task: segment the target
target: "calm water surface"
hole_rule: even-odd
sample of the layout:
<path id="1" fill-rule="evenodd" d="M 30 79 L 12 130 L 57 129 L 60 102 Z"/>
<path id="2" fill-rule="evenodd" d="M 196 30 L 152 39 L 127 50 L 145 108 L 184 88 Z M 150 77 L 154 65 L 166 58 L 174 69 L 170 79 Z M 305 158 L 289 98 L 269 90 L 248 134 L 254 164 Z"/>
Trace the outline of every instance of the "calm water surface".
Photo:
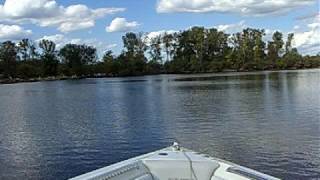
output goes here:
<path id="1" fill-rule="evenodd" d="M 170 145 L 173 140 L 177 140 L 187 147 L 205 153 L 285 179 L 320 179 L 320 70 L 303 71 L 248 73 L 210 74 L 196 75 L 166 75 L 128 78 L 94 79 L 71 81 L 43 82 L 7 85 L 0 85 L 0 179 L 66 179 L 116 162 Z"/>

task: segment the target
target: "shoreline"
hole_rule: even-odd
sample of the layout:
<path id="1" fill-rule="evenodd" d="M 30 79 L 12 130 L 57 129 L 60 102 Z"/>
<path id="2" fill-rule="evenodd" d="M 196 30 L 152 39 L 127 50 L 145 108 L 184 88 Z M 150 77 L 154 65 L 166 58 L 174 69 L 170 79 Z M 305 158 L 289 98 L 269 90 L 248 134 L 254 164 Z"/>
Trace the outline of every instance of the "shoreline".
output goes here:
<path id="1" fill-rule="evenodd" d="M 293 71 L 314 70 L 320 69 L 320 68 L 304 68 L 302 69 L 291 69 L 271 70 L 267 70 L 249 71 L 245 71 L 227 70 L 220 72 L 207 72 L 191 73 L 187 72 L 183 73 L 169 73 L 149 74 L 134 75 L 122 76 L 116 76 L 104 75 L 84 76 L 67 76 L 47 77 L 42 78 L 44 77 L 26 79 L 16 78 L 10 79 L 8 78 L 4 79 L 0 79 L 0 85 L 10 84 L 27 83 L 38 82 L 53 81 L 74 80 L 86 79 L 95 78 L 111 78 L 132 77 L 138 77 L 152 75 L 182 75 L 203 74 L 207 74 L 211 73 L 220 74 L 237 72 L 242 73 L 266 72 L 274 72 L 289 71 Z"/>
<path id="2" fill-rule="evenodd" d="M 3 84 L 10 84 L 27 83 L 37 82 L 50 81 L 58 81 L 67 80 L 71 80 L 84 79 L 89 77 L 85 77 L 67 76 L 58 76 L 56 77 L 47 77 L 31 78 L 27 79 L 15 78 L 10 79 L 8 78 L 4 79 L 0 79 L 0 85 Z"/>

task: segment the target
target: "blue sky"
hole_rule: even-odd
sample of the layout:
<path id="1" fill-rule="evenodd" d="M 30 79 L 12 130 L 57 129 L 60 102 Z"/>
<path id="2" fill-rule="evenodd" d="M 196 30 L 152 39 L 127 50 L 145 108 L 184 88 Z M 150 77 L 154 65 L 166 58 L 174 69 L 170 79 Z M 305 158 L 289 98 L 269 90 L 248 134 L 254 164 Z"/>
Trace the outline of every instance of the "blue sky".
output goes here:
<path id="1" fill-rule="evenodd" d="M 67 43 L 84 43 L 97 46 L 100 52 L 109 49 L 119 53 L 122 47 L 121 37 L 128 31 L 141 32 L 154 32 L 153 34 L 171 30 L 177 31 L 186 29 L 193 26 L 215 27 L 226 32 L 231 33 L 238 31 L 246 27 L 263 28 L 268 30 L 267 32 L 271 33 L 276 30 L 280 30 L 284 33 L 295 32 L 296 36 L 295 43 L 299 50 L 306 54 L 312 54 L 320 52 L 320 43 L 315 39 L 319 39 L 319 30 L 320 26 L 319 19 L 319 2 L 316 0 L 279 0 L 275 1 L 271 0 L 89 0 L 0 0 L 0 40 L 18 40 L 25 36 L 35 40 L 46 38 L 54 41 L 61 46 Z"/>

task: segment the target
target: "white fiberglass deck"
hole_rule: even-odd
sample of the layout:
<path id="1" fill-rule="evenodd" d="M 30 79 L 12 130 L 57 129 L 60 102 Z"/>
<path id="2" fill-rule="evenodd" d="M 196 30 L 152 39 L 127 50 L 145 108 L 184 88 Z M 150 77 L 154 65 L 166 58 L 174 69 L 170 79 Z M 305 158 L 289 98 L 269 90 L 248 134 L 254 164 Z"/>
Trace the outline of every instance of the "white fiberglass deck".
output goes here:
<path id="1" fill-rule="evenodd" d="M 88 173 L 71 179 L 74 180 L 227 180 L 231 179 L 238 180 L 256 180 L 276 180 L 277 178 L 243 167 L 221 160 L 214 158 L 185 149 L 175 145 L 175 146 L 167 148 L 131 159 L 103 168 Z"/>

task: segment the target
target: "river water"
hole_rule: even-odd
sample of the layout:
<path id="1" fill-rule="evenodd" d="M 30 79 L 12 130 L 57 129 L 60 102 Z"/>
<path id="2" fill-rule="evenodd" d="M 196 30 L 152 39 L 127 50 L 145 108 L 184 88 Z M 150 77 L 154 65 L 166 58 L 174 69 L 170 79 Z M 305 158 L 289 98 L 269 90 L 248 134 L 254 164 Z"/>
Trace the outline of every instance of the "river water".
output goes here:
<path id="1" fill-rule="evenodd" d="M 320 179 L 320 70 L 304 70 L 298 71 L 185 75 L 166 75 L 124 78 L 94 79 L 0 85 L 0 179 L 66 179 L 132 157 L 168 146 L 175 140 L 180 142 L 183 146 L 275 176 L 286 179 Z"/>

